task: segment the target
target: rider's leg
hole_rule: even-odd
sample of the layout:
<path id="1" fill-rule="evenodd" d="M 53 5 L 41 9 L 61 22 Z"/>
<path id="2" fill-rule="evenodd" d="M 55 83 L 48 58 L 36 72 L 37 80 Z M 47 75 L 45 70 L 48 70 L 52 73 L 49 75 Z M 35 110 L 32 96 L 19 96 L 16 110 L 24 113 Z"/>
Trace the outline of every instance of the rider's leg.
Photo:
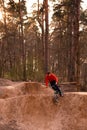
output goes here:
<path id="1" fill-rule="evenodd" d="M 56 84 L 54 84 L 53 88 L 56 92 L 57 94 L 58 92 L 60 96 L 63 96 L 63 94 L 60 88 L 61 87 Z"/>
<path id="2" fill-rule="evenodd" d="M 50 82 L 52 88 L 57 94 L 58 92 L 60 96 L 63 96 L 62 92 L 59 86 L 57 85 L 55 80 L 51 81 L 53 82 Z"/>

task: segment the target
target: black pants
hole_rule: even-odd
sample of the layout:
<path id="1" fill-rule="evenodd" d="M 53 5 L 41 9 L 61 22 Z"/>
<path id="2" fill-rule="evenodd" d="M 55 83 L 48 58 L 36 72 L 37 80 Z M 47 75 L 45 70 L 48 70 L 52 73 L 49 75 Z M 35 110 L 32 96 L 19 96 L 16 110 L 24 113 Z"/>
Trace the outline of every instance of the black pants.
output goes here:
<path id="1" fill-rule="evenodd" d="M 54 80 L 50 82 L 50 84 L 53 90 L 54 90 L 56 94 L 59 93 L 61 97 L 62 93 L 60 87 L 57 85 L 55 80 Z"/>

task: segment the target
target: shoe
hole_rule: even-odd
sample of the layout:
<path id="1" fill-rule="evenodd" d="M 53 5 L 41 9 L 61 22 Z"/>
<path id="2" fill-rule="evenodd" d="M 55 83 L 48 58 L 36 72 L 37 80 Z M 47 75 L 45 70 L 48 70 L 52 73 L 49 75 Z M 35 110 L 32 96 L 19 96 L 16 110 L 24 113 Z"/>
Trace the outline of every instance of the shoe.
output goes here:
<path id="1" fill-rule="evenodd" d="M 58 94 L 60 92 L 56 91 L 55 90 L 54 94 Z"/>
<path id="2" fill-rule="evenodd" d="M 61 92 L 60 96 L 63 97 L 64 96 Z"/>

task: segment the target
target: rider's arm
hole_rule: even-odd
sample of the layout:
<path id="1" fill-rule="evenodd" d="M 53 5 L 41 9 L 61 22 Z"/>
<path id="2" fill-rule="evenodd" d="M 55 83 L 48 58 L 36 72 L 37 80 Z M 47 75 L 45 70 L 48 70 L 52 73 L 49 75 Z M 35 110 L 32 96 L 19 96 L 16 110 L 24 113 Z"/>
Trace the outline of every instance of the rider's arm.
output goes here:
<path id="1" fill-rule="evenodd" d="M 45 80 L 46 87 L 48 87 L 48 85 L 49 81 L 47 76 L 46 75 Z"/>

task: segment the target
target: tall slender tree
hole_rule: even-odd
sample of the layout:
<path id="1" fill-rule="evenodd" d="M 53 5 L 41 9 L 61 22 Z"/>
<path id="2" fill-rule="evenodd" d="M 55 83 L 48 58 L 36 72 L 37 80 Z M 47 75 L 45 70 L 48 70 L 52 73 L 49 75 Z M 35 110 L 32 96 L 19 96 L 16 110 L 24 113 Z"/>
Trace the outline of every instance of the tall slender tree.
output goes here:
<path id="1" fill-rule="evenodd" d="M 77 88 L 79 92 L 80 89 L 80 54 L 79 50 L 80 52 L 79 39 L 79 28 L 80 14 L 80 4 L 81 0 L 74 0 L 75 4 L 75 11 L 74 24 L 74 42 L 75 52 L 75 56 L 76 70 L 76 74 Z"/>
<path id="2" fill-rule="evenodd" d="M 21 9 L 22 5 L 21 7 L 22 3 L 20 0 L 19 1 L 19 10 L 20 24 L 20 30 L 21 28 L 20 32 L 21 30 L 20 34 L 21 32 L 20 38 L 21 46 L 22 54 L 22 58 L 23 72 L 23 80 L 26 80 L 26 55 L 25 50 L 24 37 L 23 24 L 23 20 L 22 11 L 22 7 Z"/>
<path id="3" fill-rule="evenodd" d="M 48 12 L 48 0 L 44 0 L 45 10 L 45 72 L 47 72 L 49 68 L 49 63 L 48 50 L 48 45 L 49 31 L 49 25 Z"/>

